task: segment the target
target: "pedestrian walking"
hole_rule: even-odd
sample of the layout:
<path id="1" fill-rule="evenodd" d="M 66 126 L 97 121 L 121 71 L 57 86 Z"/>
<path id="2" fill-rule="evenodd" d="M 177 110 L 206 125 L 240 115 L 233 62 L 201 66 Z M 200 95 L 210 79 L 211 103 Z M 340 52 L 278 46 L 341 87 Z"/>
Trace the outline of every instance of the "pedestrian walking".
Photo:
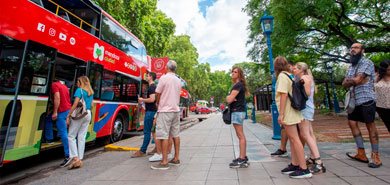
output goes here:
<path id="1" fill-rule="evenodd" d="M 146 82 L 147 81 L 149 85 L 149 87 L 147 91 L 146 98 L 139 98 L 138 101 L 140 103 L 144 102 L 145 104 L 145 109 L 146 109 L 144 121 L 144 126 L 143 130 L 144 136 L 143 143 L 139 151 L 135 152 L 131 157 L 141 157 L 146 155 L 146 151 L 150 142 L 151 131 L 153 126 L 154 117 L 157 111 L 157 107 L 155 103 L 155 94 L 156 84 L 155 86 L 156 73 L 152 72 L 150 72 L 147 76 Z"/>
<path id="2" fill-rule="evenodd" d="M 51 92 L 51 97 L 53 104 L 52 112 L 48 116 L 45 120 L 45 136 L 47 144 L 53 144 L 53 138 L 54 140 L 53 133 L 52 122 L 55 121 L 56 123 L 58 134 L 61 139 L 64 150 L 65 157 L 64 161 L 59 165 L 62 167 L 68 166 L 71 161 L 69 157 L 69 153 L 68 134 L 66 123 L 66 117 L 69 113 L 71 106 L 69 92 L 68 88 L 57 79 L 56 78 L 52 85 Z"/>
<path id="3" fill-rule="evenodd" d="M 91 87 L 89 79 L 85 76 L 82 76 L 77 79 L 77 88 L 74 95 L 74 102 L 70 111 L 67 117 L 67 124 L 69 127 L 69 134 L 68 136 L 70 152 L 70 157 L 72 160 L 72 164 L 68 165 L 68 169 L 84 167 L 83 166 L 82 160 L 84 156 L 85 142 L 86 136 L 89 124 L 91 120 L 91 111 L 93 107 L 93 103 L 92 105 L 94 91 Z M 79 103 L 82 98 L 86 105 L 87 115 L 81 118 L 76 120 L 71 118 L 71 113 L 75 110 Z M 76 141 L 76 136 L 77 138 L 77 144 Z"/>
<path id="4" fill-rule="evenodd" d="M 363 56 L 365 50 L 363 44 L 359 43 L 354 43 L 350 49 L 351 58 L 350 59 L 351 64 L 348 68 L 344 79 L 342 85 L 350 89 L 354 93 L 355 107 L 352 113 L 348 114 L 348 122 L 357 146 L 357 153 L 346 153 L 347 156 L 360 162 L 369 163 L 368 166 L 372 168 L 379 168 L 382 164 L 378 154 L 379 148 L 379 136 L 374 122 L 376 109 L 376 96 L 374 90 L 374 83 L 375 75 L 374 64 L 368 59 Z M 362 134 L 357 122 L 361 122 L 365 123 L 369 134 L 372 152 L 371 153 L 371 160 L 369 161 L 366 155 L 364 147 Z"/>
<path id="5" fill-rule="evenodd" d="M 307 167 L 305 159 L 304 149 L 300 139 L 297 126 L 303 119 L 302 113 L 291 106 L 291 102 L 289 98 L 288 99 L 288 94 L 292 94 L 292 82 L 289 76 L 291 75 L 287 60 L 283 56 L 279 56 L 274 60 L 275 74 L 276 79 L 277 77 L 275 99 L 279 113 L 278 120 L 279 124 L 283 125 L 286 131 L 289 141 L 290 139 L 291 163 L 286 167 L 280 171 L 284 174 L 288 174 L 292 178 L 309 178 L 313 176 L 310 171 Z"/>
<path id="6" fill-rule="evenodd" d="M 380 63 L 380 65 L 378 69 L 378 75 L 376 78 L 375 83 L 376 103 L 376 110 L 386 126 L 389 132 L 390 132 L 390 83 L 390 60 L 385 60 Z"/>
<path id="7" fill-rule="evenodd" d="M 226 97 L 226 101 L 229 105 L 231 112 L 231 121 L 234 128 L 237 136 L 239 140 L 240 153 L 238 158 L 233 160 L 232 163 L 229 164 L 230 168 L 245 168 L 249 167 L 248 158 L 246 155 L 246 138 L 244 132 L 243 126 L 245 117 L 245 97 L 250 95 L 248 88 L 242 68 L 238 67 L 233 67 L 231 75 L 231 78 L 234 84 L 230 92 L 230 95 Z"/>
<path id="8" fill-rule="evenodd" d="M 180 139 L 179 135 L 180 131 L 180 110 L 179 106 L 180 100 L 181 84 L 180 80 L 175 74 L 177 66 L 176 62 L 172 60 L 169 60 L 165 68 L 166 74 L 161 77 L 157 86 L 156 91 L 156 100 L 158 111 L 157 115 L 156 130 L 156 136 L 160 141 L 162 153 L 162 160 L 159 164 L 150 166 L 153 169 L 164 170 L 169 169 L 169 164 L 176 165 L 180 165 L 179 155 L 180 147 Z M 168 162 L 168 139 L 170 135 L 173 139 L 175 151 L 174 158 Z"/>
<path id="9" fill-rule="evenodd" d="M 312 174 L 316 174 L 325 173 L 326 169 L 323 164 L 320 158 L 320 155 L 315 136 L 313 131 L 312 124 L 315 109 L 314 104 L 314 99 L 313 99 L 315 91 L 315 84 L 313 76 L 307 64 L 302 62 L 298 62 L 294 70 L 294 76 L 298 77 L 304 81 L 304 88 L 308 98 L 305 109 L 301 110 L 304 119 L 298 124 L 299 128 L 299 133 L 304 140 L 307 144 L 311 152 L 311 155 L 307 161 L 306 159 L 306 164 L 312 168 L 310 170 Z"/>

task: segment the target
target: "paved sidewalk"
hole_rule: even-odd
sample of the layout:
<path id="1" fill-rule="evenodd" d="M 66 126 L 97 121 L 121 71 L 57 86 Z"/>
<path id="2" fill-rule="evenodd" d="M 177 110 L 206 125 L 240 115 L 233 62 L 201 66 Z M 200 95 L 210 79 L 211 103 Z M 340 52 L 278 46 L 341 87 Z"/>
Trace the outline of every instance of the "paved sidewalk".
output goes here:
<path id="1" fill-rule="evenodd" d="M 289 164 L 289 158 L 270 157 L 270 151 L 276 150 L 279 146 L 280 141 L 272 140 L 272 130 L 259 124 L 254 124 L 247 120 L 245 122 L 245 134 L 247 138 L 247 148 L 250 165 L 247 169 L 231 169 L 227 166 L 238 153 L 238 141 L 232 126 L 223 124 L 220 113 L 186 130 L 181 133 L 181 148 L 180 159 L 182 164 L 179 166 L 171 166 L 169 170 L 152 170 L 150 166 L 157 163 L 152 163 L 148 161 L 148 157 L 123 159 L 123 163 L 113 166 L 108 166 L 106 171 L 85 181 L 84 185 L 93 184 L 130 184 L 134 185 L 163 184 L 183 184 L 187 185 L 196 184 L 221 184 L 225 185 L 246 184 L 260 184 L 264 185 L 271 184 L 287 184 L 291 185 L 296 184 L 335 184 L 339 185 L 348 184 L 390 184 L 390 142 L 380 143 L 380 148 L 382 160 L 384 164 L 380 169 L 374 169 L 368 168 L 366 164 L 353 161 L 349 159 L 345 156 L 345 152 L 354 151 L 355 143 L 318 143 L 321 150 L 321 156 L 328 170 L 325 174 L 316 175 L 309 179 L 291 179 L 286 175 L 281 174 L 280 170 Z M 127 147 L 137 147 L 139 144 L 130 139 Z M 369 143 L 365 143 L 367 149 L 370 149 Z"/>

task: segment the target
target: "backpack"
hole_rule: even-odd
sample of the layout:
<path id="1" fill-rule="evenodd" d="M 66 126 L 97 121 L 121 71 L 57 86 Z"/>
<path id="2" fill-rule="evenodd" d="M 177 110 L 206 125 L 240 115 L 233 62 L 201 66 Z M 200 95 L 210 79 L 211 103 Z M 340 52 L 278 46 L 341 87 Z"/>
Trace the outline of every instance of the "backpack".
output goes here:
<path id="1" fill-rule="evenodd" d="M 308 97 L 305 91 L 304 86 L 304 80 L 303 80 L 298 77 L 294 80 L 288 74 L 283 72 L 286 76 L 287 75 L 292 82 L 292 94 L 291 96 L 288 92 L 288 96 L 291 102 L 291 106 L 295 109 L 300 111 L 306 108 L 306 102 L 308 99 Z"/>

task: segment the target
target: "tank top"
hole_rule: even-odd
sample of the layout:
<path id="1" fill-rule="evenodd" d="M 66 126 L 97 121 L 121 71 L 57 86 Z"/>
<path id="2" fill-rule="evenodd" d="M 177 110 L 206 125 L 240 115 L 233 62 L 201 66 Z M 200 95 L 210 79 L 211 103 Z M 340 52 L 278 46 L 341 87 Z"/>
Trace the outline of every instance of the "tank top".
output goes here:
<path id="1" fill-rule="evenodd" d="M 312 81 L 311 86 L 311 93 L 307 101 L 306 102 L 306 107 L 308 107 L 312 109 L 316 108 L 314 106 L 314 97 L 313 99 L 314 95 L 314 84 Z"/>

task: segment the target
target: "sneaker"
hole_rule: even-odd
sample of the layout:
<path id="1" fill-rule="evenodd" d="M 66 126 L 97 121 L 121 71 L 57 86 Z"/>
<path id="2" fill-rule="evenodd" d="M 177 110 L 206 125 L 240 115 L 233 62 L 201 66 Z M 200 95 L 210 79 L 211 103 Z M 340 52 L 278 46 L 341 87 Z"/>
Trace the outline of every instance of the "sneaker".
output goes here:
<path id="1" fill-rule="evenodd" d="M 280 149 L 279 148 L 276 152 L 272 153 L 271 152 L 271 156 L 274 156 L 287 157 L 288 155 L 287 151 L 284 151 Z"/>
<path id="2" fill-rule="evenodd" d="M 149 158 L 149 161 L 152 162 L 161 161 L 162 159 L 162 154 L 155 153 L 152 157 Z"/>
<path id="3" fill-rule="evenodd" d="M 371 158 L 369 163 L 368 166 L 368 167 L 373 168 L 379 168 L 382 164 L 381 160 L 380 160 L 378 152 L 372 152 L 371 154 Z"/>
<path id="4" fill-rule="evenodd" d="M 61 162 L 60 167 L 65 167 L 69 165 L 72 161 L 71 158 L 67 157 L 66 157 L 62 163 Z"/>
<path id="5" fill-rule="evenodd" d="M 299 168 L 295 171 L 289 174 L 289 177 L 292 178 L 300 179 L 305 178 L 310 178 L 312 177 L 312 173 L 310 172 L 308 168 L 307 169 L 303 169 L 299 167 L 297 167 Z"/>
<path id="6" fill-rule="evenodd" d="M 178 166 L 179 164 L 180 166 L 180 160 L 175 160 L 177 161 L 171 160 L 167 163 Z"/>
<path id="7" fill-rule="evenodd" d="M 171 153 L 170 155 L 169 153 L 167 157 L 168 161 L 173 159 L 174 157 L 175 156 Z"/>
<path id="8" fill-rule="evenodd" d="M 249 160 L 247 156 L 246 155 L 244 159 L 247 163 Z M 234 162 L 238 160 L 239 159 L 241 158 L 237 158 L 231 161 Z M 248 164 L 249 164 L 249 163 L 248 162 Z"/>
<path id="9" fill-rule="evenodd" d="M 290 163 L 287 167 L 281 170 L 282 174 L 290 174 L 296 171 L 299 167 L 299 166 L 292 165 L 292 163 Z"/>
<path id="10" fill-rule="evenodd" d="M 168 170 L 169 169 L 169 165 L 168 164 L 164 164 L 158 163 L 160 164 L 152 165 L 151 167 L 152 169 L 157 170 Z"/>
<path id="11" fill-rule="evenodd" d="M 135 158 L 142 157 L 146 155 L 144 152 L 139 151 L 135 152 L 135 153 L 131 155 L 131 158 Z"/>
<path id="12" fill-rule="evenodd" d="M 313 166 L 310 170 L 311 173 L 314 174 L 319 174 L 324 173 L 326 172 L 326 168 L 324 167 L 323 163 L 319 164 L 315 163 L 314 165 L 313 163 Z"/>
<path id="13" fill-rule="evenodd" d="M 239 158 L 235 160 L 233 160 L 233 162 L 229 164 L 229 167 L 232 168 L 247 168 L 249 165 L 246 160 L 247 159 L 243 159 Z"/>
<path id="14" fill-rule="evenodd" d="M 41 144 L 50 145 L 54 144 L 54 140 L 47 140 L 45 141 Z"/>

